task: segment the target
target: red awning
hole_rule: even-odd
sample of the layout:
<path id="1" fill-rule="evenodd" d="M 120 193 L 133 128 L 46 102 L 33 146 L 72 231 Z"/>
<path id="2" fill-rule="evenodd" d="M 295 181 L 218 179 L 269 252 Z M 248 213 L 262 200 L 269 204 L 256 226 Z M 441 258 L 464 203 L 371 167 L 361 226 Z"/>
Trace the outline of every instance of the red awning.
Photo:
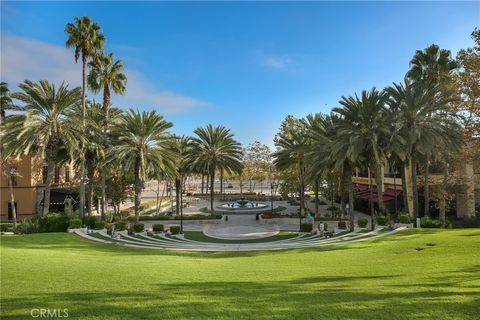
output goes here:
<path id="1" fill-rule="evenodd" d="M 376 186 L 372 186 L 372 190 L 370 192 L 370 187 L 367 185 L 356 184 L 354 187 L 354 195 L 358 198 L 364 199 L 369 201 L 371 196 L 372 197 L 371 201 L 378 203 L 378 191 Z M 383 194 L 383 202 L 385 203 L 393 201 L 403 192 L 400 190 L 390 189 L 386 189 Z"/>

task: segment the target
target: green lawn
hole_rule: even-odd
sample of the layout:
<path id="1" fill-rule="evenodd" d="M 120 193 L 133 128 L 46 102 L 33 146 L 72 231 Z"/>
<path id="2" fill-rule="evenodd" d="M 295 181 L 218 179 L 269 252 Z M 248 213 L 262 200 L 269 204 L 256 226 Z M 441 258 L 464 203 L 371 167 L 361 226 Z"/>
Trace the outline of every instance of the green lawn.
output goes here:
<path id="1" fill-rule="evenodd" d="M 80 319 L 358 319 L 477 319 L 480 314 L 480 229 L 465 230 L 407 230 L 393 236 L 367 242 L 312 249 L 266 252 L 228 253 L 206 253 L 166 252 L 134 249 L 94 243 L 71 234 L 42 234 L 1 237 L 1 319 L 29 319 L 31 308 L 69 309 L 69 318 Z"/>

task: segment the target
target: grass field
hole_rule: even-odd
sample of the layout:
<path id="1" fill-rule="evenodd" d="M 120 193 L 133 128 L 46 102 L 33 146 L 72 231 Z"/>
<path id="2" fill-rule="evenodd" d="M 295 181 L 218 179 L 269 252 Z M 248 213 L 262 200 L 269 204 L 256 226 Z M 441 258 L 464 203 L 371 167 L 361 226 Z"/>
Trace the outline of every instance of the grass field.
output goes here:
<path id="1" fill-rule="evenodd" d="M 480 312 L 480 229 L 465 230 L 406 230 L 394 236 L 361 243 L 311 249 L 270 252 L 226 253 L 188 253 L 141 250 L 94 243 L 71 234 L 42 234 L 1 237 L 1 319 L 28 319 L 32 308 L 68 309 L 69 318 L 78 319 L 478 319 Z"/>

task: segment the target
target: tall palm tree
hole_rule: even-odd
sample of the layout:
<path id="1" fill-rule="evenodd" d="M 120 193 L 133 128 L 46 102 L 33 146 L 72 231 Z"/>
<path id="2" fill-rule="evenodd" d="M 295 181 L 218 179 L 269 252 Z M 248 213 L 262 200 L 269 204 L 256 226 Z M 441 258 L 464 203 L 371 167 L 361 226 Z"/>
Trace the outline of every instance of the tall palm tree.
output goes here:
<path id="1" fill-rule="evenodd" d="M 410 62 L 410 69 L 407 73 L 407 76 L 411 81 L 428 88 L 431 90 L 437 89 L 435 93 L 431 98 L 434 99 L 445 90 L 445 87 L 452 78 L 452 73 L 457 67 L 457 62 L 452 59 L 450 50 L 440 49 L 438 45 L 433 44 L 423 50 L 417 50 L 414 56 Z M 424 164 L 424 215 L 428 217 L 429 215 L 429 164 L 432 156 L 433 149 L 425 145 Z M 436 103 L 433 99 L 430 103 Z"/>
<path id="2" fill-rule="evenodd" d="M 195 130 L 196 137 L 193 138 L 193 148 L 192 155 L 195 159 L 194 166 L 202 172 L 206 172 L 210 178 L 210 204 L 212 215 L 214 212 L 214 190 L 215 174 L 218 169 L 223 169 L 227 172 L 234 172 L 239 173 L 242 169 L 242 152 L 241 145 L 234 139 L 230 129 L 220 126 L 207 125 L 205 128 L 201 127 Z"/>
<path id="3" fill-rule="evenodd" d="M 86 204 L 87 214 L 91 215 L 92 213 L 94 182 L 95 173 L 97 172 L 98 168 L 104 159 L 103 139 L 104 139 L 101 128 L 98 124 L 103 123 L 104 121 L 104 115 L 102 107 L 100 104 L 93 102 L 87 102 L 86 113 L 86 123 L 84 132 L 85 146 L 85 158 L 86 162 L 85 166 L 86 172 Z M 82 121 L 83 115 L 83 111 L 81 107 L 76 108 L 74 116 L 77 123 Z"/>
<path id="4" fill-rule="evenodd" d="M 305 194 L 306 172 L 307 168 L 306 161 L 306 156 L 309 150 L 311 142 L 307 132 L 307 127 L 304 122 L 301 121 L 292 117 L 289 117 L 286 124 L 276 136 L 275 143 L 277 150 L 274 154 L 274 165 L 280 170 L 285 170 L 294 168 L 297 173 L 297 177 L 299 186 L 300 208 L 300 215 L 299 222 L 301 229 L 302 217 L 305 211 Z"/>
<path id="5" fill-rule="evenodd" d="M 63 83 L 57 88 L 46 80 L 42 80 L 37 83 L 26 80 L 18 86 L 23 91 L 13 93 L 11 97 L 24 103 L 25 115 L 20 117 L 13 117 L 5 122 L 6 127 L 4 140 L 6 153 L 18 157 L 28 154 L 41 154 L 47 162 L 47 175 L 45 185 L 45 191 L 42 215 L 49 214 L 50 192 L 55 162 L 59 155 L 60 149 L 65 148 L 71 156 L 77 151 L 78 142 L 83 139 L 78 129 L 78 125 L 71 117 L 73 110 L 81 104 L 81 89 L 78 87 L 71 90 Z"/>
<path id="6" fill-rule="evenodd" d="M 102 33 L 101 28 L 98 24 L 94 22 L 88 17 L 85 16 L 80 18 L 76 17 L 74 19 L 74 23 L 67 23 L 65 31 L 68 35 L 66 43 L 67 48 L 74 47 L 75 49 L 75 63 L 81 58 L 82 64 L 82 98 L 83 120 L 82 125 L 85 130 L 86 104 L 86 74 L 87 64 L 89 60 L 95 60 L 103 50 L 103 45 L 105 38 Z M 85 157 L 84 146 L 82 146 L 81 151 L 80 188 L 80 207 L 82 218 L 84 218 L 85 208 L 85 185 L 84 181 L 85 177 Z"/>
<path id="7" fill-rule="evenodd" d="M 418 191 L 417 182 L 417 166 L 419 157 L 432 147 L 444 144 L 449 146 L 451 150 L 457 149 L 461 141 L 455 123 L 448 116 L 448 105 L 450 97 L 441 95 L 437 95 L 438 90 L 434 87 L 427 87 L 418 83 L 413 83 L 407 79 L 402 83 L 395 83 L 390 87 L 386 89 L 389 95 L 389 103 L 390 107 L 395 109 L 395 121 L 398 125 L 398 131 L 405 143 L 408 158 L 411 162 L 413 206 L 413 213 L 415 218 L 419 217 Z"/>
<path id="8" fill-rule="evenodd" d="M 378 202 L 380 211 L 385 212 L 383 200 L 383 185 L 382 168 L 386 161 L 386 149 L 390 135 L 389 128 L 385 122 L 386 107 L 385 107 L 386 95 L 373 88 L 369 91 L 362 91 L 361 97 L 342 97 L 339 103 L 344 107 L 338 108 L 334 108 L 333 111 L 340 115 L 342 119 L 338 126 L 338 139 L 343 142 L 343 146 L 347 146 L 346 153 L 350 159 L 358 159 L 359 162 L 366 162 L 374 176 L 377 187 Z M 375 215 L 372 211 L 372 228 L 375 221 Z"/>
<path id="9" fill-rule="evenodd" d="M 176 152 L 178 153 L 177 160 L 177 174 L 175 178 L 176 205 L 177 215 L 179 212 L 182 218 L 183 215 L 183 207 L 182 202 L 183 187 L 184 181 L 188 173 L 192 171 L 193 165 L 192 149 L 193 145 L 191 138 L 186 136 L 175 136 L 174 140 Z M 183 218 L 181 221 L 181 233 L 183 233 Z"/>
<path id="10" fill-rule="evenodd" d="M 104 117 L 103 124 L 104 146 L 105 150 L 107 147 L 107 132 L 108 128 L 111 90 L 116 94 L 125 95 L 127 78 L 125 74 L 122 61 L 114 59 L 113 53 L 106 55 L 102 55 L 96 60 L 92 61 L 89 63 L 91 70 L 88 76 L 88 83 L 90 88 L 95 92 L 103 91 L 103 107 Z M 102 221 L 105 217 L 106 195 L 105 191 L 106 189 L 106 171 L 102 169 L 101 194 L 102 199 L 101 204 Z"/>
<path id="11" fill-rule="evenodd" d="M 176 162 L 177 154 L 172 146 L 172 139 L 167 130 L 172 127 L 172 123 L 168 122 L 154 111 L 146 112 L 141 112 L 130 109 L 127 113 L 123 115 L 120 122 L 112 128 L 112 145 L 109 150 L 109 158 L 119 160 L 123 165 L 124 170 L 134 173 L 135 199 L 134 204 L 136 220 L 139 220 L 141 194 L 148 170 L 151 169 L 165 172 L 169 175 L 175 176 L 176 172 Z"/>

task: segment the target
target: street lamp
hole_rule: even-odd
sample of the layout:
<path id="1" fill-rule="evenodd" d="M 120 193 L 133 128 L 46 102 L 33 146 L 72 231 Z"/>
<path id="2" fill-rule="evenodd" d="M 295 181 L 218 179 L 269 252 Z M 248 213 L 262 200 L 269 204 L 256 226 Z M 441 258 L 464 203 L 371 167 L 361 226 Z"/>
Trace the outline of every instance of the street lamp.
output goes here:
<path id="1" fill-rule="evenodd" d="M 275 183 L 273 182 L 271 182 L 271 209 L 272 217 L 274 212 L 273 209 L 273 194 L 275 186 Z"/>

